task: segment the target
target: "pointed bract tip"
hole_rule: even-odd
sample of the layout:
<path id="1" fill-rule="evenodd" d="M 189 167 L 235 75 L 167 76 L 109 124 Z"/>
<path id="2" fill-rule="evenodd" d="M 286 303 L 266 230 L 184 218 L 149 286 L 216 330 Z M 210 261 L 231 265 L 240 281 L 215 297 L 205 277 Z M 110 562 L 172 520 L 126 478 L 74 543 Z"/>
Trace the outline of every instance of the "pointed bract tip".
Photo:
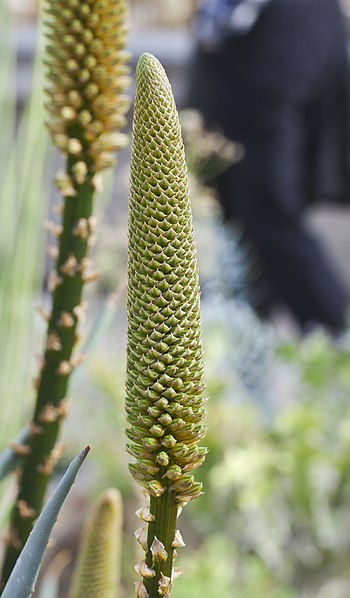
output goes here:
<path id="1" fill-rule="evenodd" d="M 145 52 L 140 57 L 138 60 L 136 70 L 136 77 L 142 76 L 144 79 L 149 77 L 153 79 L 156 73 L 165 74 L 165 70 L 163 66 L 159 60 L 151 53 Z"/>

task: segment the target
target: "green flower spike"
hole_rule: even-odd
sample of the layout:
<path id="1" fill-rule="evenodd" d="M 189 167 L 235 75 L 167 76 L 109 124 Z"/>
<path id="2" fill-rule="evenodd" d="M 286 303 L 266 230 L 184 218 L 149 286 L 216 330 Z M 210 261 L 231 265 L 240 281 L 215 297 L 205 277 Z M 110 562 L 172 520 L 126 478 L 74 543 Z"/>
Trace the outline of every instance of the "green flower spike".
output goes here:
<path id="1" fill-rule="evenodd" d="M 126 9 L 125 0 L 46 0 L 47 30 L 46 63 L 49 83 L 46 89 L 49 99 L 47 107 L 49 113 L 48 126 L 54 143 L 71 158 L 72 171 L 58 178 L 58 184 L 64 195 L 75 195 L 74 181 L 81 185 L 88 173 L 93 174 L 102 169 L 113 165 L 115 161 L 115 151 L 125 145 L 126 136 L 117 132 L 126 124 L 125 114 L 130 102 L 123 92 L 130 82 L 128 75 L 129 71 L 127 64 L 130 55 L 124 50 L 127 30 L 125 25 Z"/>
<path id="2" fill-rule="evenodd" d="M 82 545 L 79 556 L 70 598 L 117 598 L 120 579 L 120 568 L 122 533 L 122 500 L 119 492 L 114 489 L 108 489 L 102 495 L 94 506 L 86 525 L 82 540 Z"/>
<path id="3" fill-rule="evenodd" d="M 47 89 L 48 126 L 54 143 L 63 151 L 65 158 L 65 171 L 59 174 L 56 181 L 64 200 L 62 208 L 62 225 L 49 224 L 50 233 L 58 239 L 58 246 L 51 247 L 51 254 L 56 264 L 49 278 L 49 287 L 52 294 L 52 312 L 44 314 L 48 327 L 45 349 L 39 376 L 35 385 L 37 399 L 24 459 L 18 494 L 12 516 L 0 587 L 6 581 L 35 521 L 41 510 L 48 481 L 59 454 L 55 446 L 61 422 L 66 414 L 66 399 L 70 374 L 81 361 L 82 356 L 73 354 L 79 320 L 84 317 L 84 305 L 81 301 L 84 284 L 96 279 L 87 255 L 89 247 L 93 242 L 95 223 L 93 208 L 95 192 L 99 188 L 98 171 L 114 164 L 114 151 L 125 144 L 125 136 L 117 132 L 125 123 L 125 115 L 129 102 L 123 92 L 128 84 L 128 55 L 124 50 L 126 39 L 126 0 L 45 0 Z"/>
<path id="4" fill-rule="evenodd" d="M 143 597 L 169 596 L 172 582 L 179 572 L 172 568 L 174 549 L 184 545 L 176 526 L 179 507 L 200 495 L 202 485 L 194 480 L 192 471 L 203 462 L 207 450 L 197 444 L 204 436 L 203 357 L 201 337 L 198 272 L 184 151 L 177 111 L 169 82 L 161 63 L 150 54 L 143 54 L 138 63 L 136 77 L 136 94 L 133 129 L 129 223 L 127 391 L 126 408 L 129 426 L 127 434 L 131 442 L 127 449 L 137 461 L 129 467 L 135 479 L 150 496 L 150 508 L 139 510 L 138 516 L 148 523 L 148 532 L 141 528 L 135 534 L 146 553 L 146 559 L 135 567 L 143 579 L 136 584 L 136 596 Z"/>

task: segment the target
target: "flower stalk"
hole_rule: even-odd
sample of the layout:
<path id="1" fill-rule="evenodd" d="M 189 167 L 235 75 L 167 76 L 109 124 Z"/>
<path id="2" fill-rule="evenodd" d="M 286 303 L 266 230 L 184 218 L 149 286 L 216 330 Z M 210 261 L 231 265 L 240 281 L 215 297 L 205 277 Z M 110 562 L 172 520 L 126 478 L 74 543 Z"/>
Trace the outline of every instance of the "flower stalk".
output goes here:
<path id="1" fill-rule="evenodd" d="M 48 481 L 60 453 L 56 445 L 60 425 L 66 414 L 66 399 L 70 374 L 83 358 L 72 352 L 78 338 L 77 327 L 84 314 L 85 305 L 82 301 L 83 286 L 96 278 L 87 255 L 94 238 L 95 220 L 93 213 L 94 196 L 100 185 L 100 171 L 114 164 L 116 150 L 125 145 L 125 136 L 118 132 L 125 123 L 125 115 L 129 102 L 123 93 L 129 82 L 128 54 L 124 50 L 126 35 L 125 16 L 125 0 L 47 0 L 45 9 L 47 86 L 48 127 L 54 144 L 62 151 L 65 157 L 65 171 L 58 174 L 56 183 L 63 197 L 62 222 L 59 226 L 49 223 L 49 230 L 57 240 L 57 247 L 50 248 L 56 264 L 49 278 L 49 286 L 52 293 L 52 309 L 50 314 L 44 314 L 48 323 L 45 349 L 39 376 L 35 384 L 37 396 L 23 468 L 20 476 L 18 495 L 13 509 L 0 587 L 5 583 L 31 530 L 33 523 L 40 513 Z"/>
<path id="2" fill-rule="evenodd" d="M 138 598 L 169 596 L 173 581 L 180 572 L 172 567 L 175 549 L 184 545 L 176 526 L 179 508 L 200 495 L 202 485 L 194 480 L 192 471 L 204 461 L 206 449 L 197 445 L 205 435 L 204 414 L 203 354 L 201 338 L 198 271 L 184 151 L 177 111 L 169 81 L 159 61 L 148 53 L 139 59 L 136 75 L 136 93 L 133 129 L 129 223 L 128 286 L 128 330 L 126 404 L 128 423 L 127 435 L 131 442 L 126 448 L 136 461 L 130 465 L 132 475 L 150 497 L 150 507 L 137 512 L 147 526 L 136 531 L 136 537 L 145 551 L 145 559 L 135 567 L 142 579 L 135 585 Z"/>

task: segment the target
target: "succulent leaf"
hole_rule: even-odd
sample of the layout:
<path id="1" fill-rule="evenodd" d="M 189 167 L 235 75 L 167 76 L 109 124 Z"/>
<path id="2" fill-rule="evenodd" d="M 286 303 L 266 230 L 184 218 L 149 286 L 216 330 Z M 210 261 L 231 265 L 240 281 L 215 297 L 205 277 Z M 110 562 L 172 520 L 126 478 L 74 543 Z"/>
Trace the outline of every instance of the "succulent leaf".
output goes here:
<path id="1" fill-rule="evenodd" d="M 49 540 L 52 529 L 57 519 L 60 510 L 75 480 L 77 474 L 91 447 L 86 447 L 71 463 L 52 496 L 40 515 L 21 553 L 2 593 L 2 598 L 29 598 L 33 593 L 36 580 L 40 567 L 45 549 Z"/>

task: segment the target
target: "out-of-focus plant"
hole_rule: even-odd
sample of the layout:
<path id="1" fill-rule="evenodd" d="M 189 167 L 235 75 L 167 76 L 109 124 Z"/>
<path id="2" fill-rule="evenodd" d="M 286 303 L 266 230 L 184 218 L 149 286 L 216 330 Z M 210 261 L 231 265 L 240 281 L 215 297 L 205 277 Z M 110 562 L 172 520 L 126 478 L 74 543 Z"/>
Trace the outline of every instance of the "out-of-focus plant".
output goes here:
<path id="1" fill-rule="evenodd" d="M 20 448 L 24 459 L 17 498 L 13 509 L 2 575 L 2 583 L 6 582 L 35 520 L 40 512 L 47 484 L 60 452 L 55 446 L 61 422 L 66 413 L 66 396 L 70 375 L 82 358 L 72 353 L 78 337 L 77 325 L 84 312 L 84 306 L 81 301 L 83 285 L 96 278 L 86 253 L 92 242 L 95 225 L 93 207 L 95 191 L 100 187 L 100 171 L 114 164 L 114 151 L 125 145 L 125 136 L 117 132 L 125 123 L 125 115 L 129 102 L 123 91 L 129 83 L 127 62 L 128 56 L 124 49 L 126 39 L 125 8 L 124 0 L 113 2 L 109 0 L 92 3 L 47 1 L 45 9 L 47 86 L 45 90 L 49 99 L 46 107 L 49 115 L 48 126 L 53 142 L 64 153 L 66 170 L 57 176 L 56 183 L 64 199 L 61 225 L 49 224 L 50 231 L 58 240 L 58 246 L 51 251 L 56 266 L 48 279 L 53 302 L 51 313 L 45 314 L 48 324 L 45 349 L 37 384 L 37 399 L 27 443 Z M 18 509 L 19 503 L 26 508 Z"/>
<path id="2" fill-rule="evenodd" d="M 129 222 L 128 297 L 127 399 L 126 404 L 128 422 L 129 452 L 137 461 L 129 467 L 135 479 L 150 496 L 150 508 L 141 509 L 138 516 L 149 525 L 138 530 L 136 536 L 147 557 L 136 566 L 143 580 L 136 585 L 137 598 L 169 596 L 173 581 L 179 573 L 173 566 L 174 550 L 184 545 L 180 532 L 176 531 L 178 509 L 201 494 L 202 485 L 194 480 L 192 471 L 204 461 L 206 449 L 197 445 L 206 432 L 204 424 L 203 367 L 199 303 L 199 283 L 184 151 L 179 122 L 171 88 L 163 68 L 153 55 L 145 54 L 139 59 L 136 76 L 136 92 L 133 128 Z"/>
<path id="3" fill-rule="evenodd" d="M 254 555 L 245 555 L 242 560 L 233 543 L 226 535 L 217 532 L 206 537 L 202 545 L 189 554 L 186 560 L 186 576 L 181 577 L 174 587 L 173 598 L 181 598 L 185 596 L 202 596 L 208 598 L 216 595 L 234 598 L 267 598 L 297 598 L 292 590 L 276 581 L 262 561 Z"/>
<path id="4" fill-rule="evenodd" d="M 190 185 L 197 236 L 197 243 L 201 269 L 202 308 L 206 350 L 206 376 L 210 390 L 216 396 L 220 388 L 220 395 L 228 400 L 248 400 L 253 397 L 257 400 L 267 420 L 272 414 L 274 399 L 269 384 L 269 374 L 273 360 L 273 336 L 269 325 L 261 322 L 247 301 L 255 275 L 255 259 L 242 240 L 242 234 L 238 227 L 232 227 L 225 222 L 214 188 L 204 184 L 242 158 L 244 150 L 240 145 L 227 140 L 219 131 L 207 131 L 201 114 L 194 110 L 184 110 L 179 114 L 186 148 L 186 159 L 190 173 Z"/>
<path id="5" fill-rule="evenodd" d="M 186 159 L 188 166 L 190 172 L 195 174 L 198 179 L 204 183 L 210 181 L 233 164 L 241 160 L 244 154 L 244 149 L 240 143 L 235 143 L 229 140 L 218 130 L 207 130 L 201 113 L 193 109 L 181 110 L 180 116 L 180 120 L 186 145 Z"/>
<path id="6" fill-rule="evenodd" d="M 196 0 L 163 0 L 162 4 L 156 0 L 130 0 L 133 18 L 137 26 L 168 26 L 181 26 L 188 25 L 194 13 Z"/>
<path id="7" fill-rule="evenodd" d="M 333 404 L 335 412 L 347 405 L 350 389 L 350 372 L 348 367 L 350 356 L 350 338 L 348 330 L 336 341 L 321 329 L 317 329 L 301 342 L 297 339 L 286 341 L 277 345 L 277 355 L 281 356 L 285 362 L 290 368 L 298 371 L 301 382 L 304 386 L 308 396 L 316 399 L 322 397 L 326 402 L 328 397 L 329 402 Z M 333 401 L 329 397 L 334 397 Z"/>
<path id="8" fill-rule="evenodd" d="M 33 324 L 34 302 L 41 284 L 44 262 L 42 221 L 46 212 L 45 204 L 42 200 L 44 183 L 43 178 L 47 145 L 47 136 L 43 125 L 42 72 L 40 42 L 35 63 L 31 94 L 20 117 L 16 113 L 17 100 L 15 75 L 16 51 L 16 20 L 6 2 L 0 2 L 0 20 L 3 30 L 0 53 L 0 128 L 1 132 L 0 151 L 0 347 L 1 361 L 0 394 L 0 450 L 4 447 L 16 433 L 23 420 L 24 412 L 27 407 L 26 392 L 30 372 L 33 366 Z"/>
<path id="9" fill-rule="evenodd" d="M 295 384 L 293 401 L 281 408 L 267 427 L 262 421 L 253 405 L 249 408 L 226 402 L 214 411 L 209 410 L 209 430 L 207 442 L 209 448 L 208 467 L 203 468 L 206 494 L 196 508 L 195 518 L 210 536 L 219 527 L 235 545 L 242 563 L 254 553 L 270 571 L 272 576 L 304 597 L 338 596 L 344 598 L 349 595 L 350 532 L 347 514 L 350 500 L 349 434 L 350 422 L 347 413 L 349 379 L 346 366 L 349 358 L 349 346 L 338 347 L 323 333 L 317 332 L 300 343 L 284 344 L 279 353 L 289 360 L 299 381 Z M 205 512 L 212 513 L 209 521 L 205 516 Z"/>
<path id="10" fill-rule="evenodd" d="M 77 565 L 70 595 L 71 598 L 95 598 L 99 596 L 105 598 L 119 598 L 120 570 L 122 534 L 123 510 L 120 493 L 114 489 L 108 489 L 100 496 L 88 518 L 83 537 Z"/>

